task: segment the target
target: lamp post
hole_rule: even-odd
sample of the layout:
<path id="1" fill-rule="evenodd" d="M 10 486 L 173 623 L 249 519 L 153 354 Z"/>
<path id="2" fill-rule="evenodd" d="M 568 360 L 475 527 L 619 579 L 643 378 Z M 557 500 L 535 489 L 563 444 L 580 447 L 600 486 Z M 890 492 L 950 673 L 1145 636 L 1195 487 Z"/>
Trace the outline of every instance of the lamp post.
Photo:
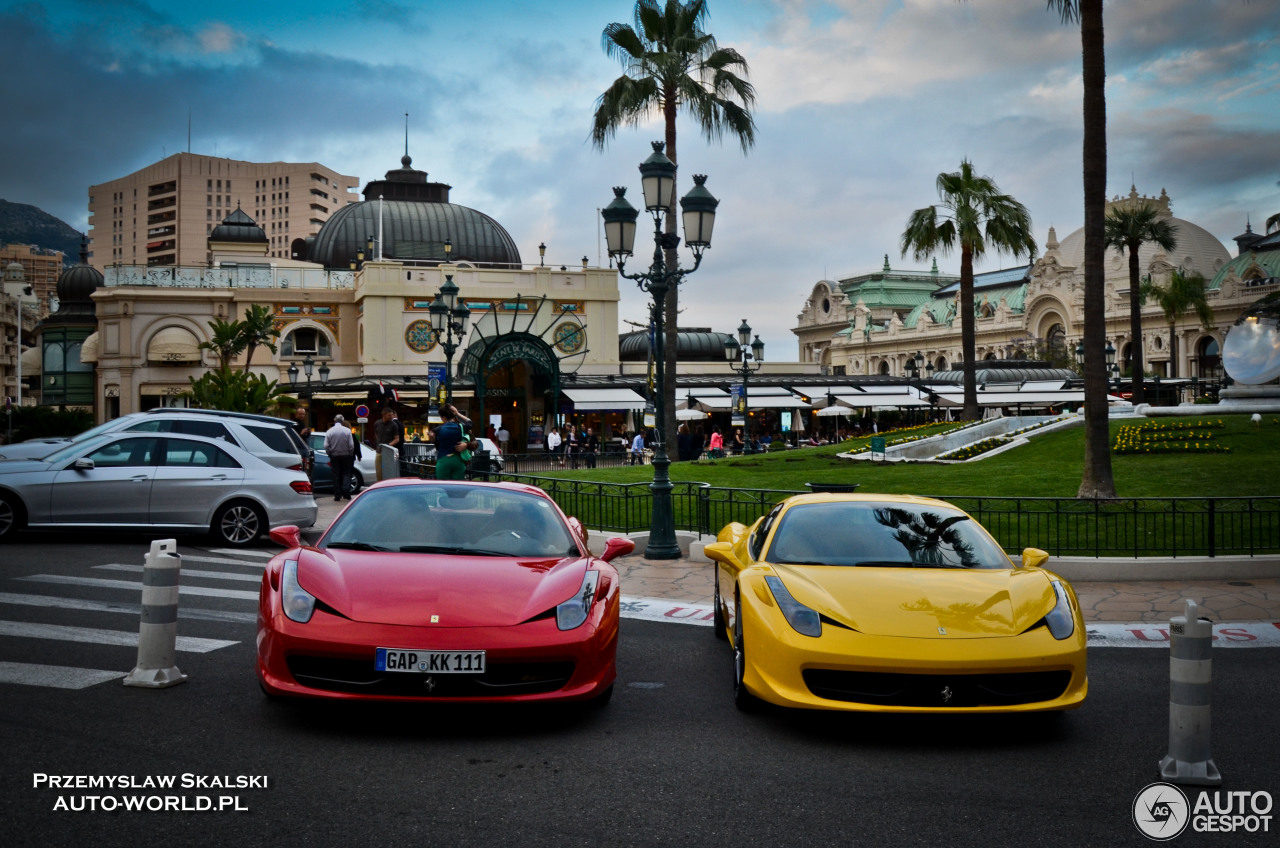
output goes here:
<path id="1" fill-rule="evenodd" d="M 911 382 L 916 384 L 916 389 L 920 388 L 918 384 L 921 368 L 923 361 L 923 355 L 921 351 L 917 351 L 914 355 L 908 357 L 904 366 L 908 377 Z M 913 413 L 910 420 L 914 423 L 918 423 Z"/>
<path id="2" fill-rule="evenodd" d="M 309 429 L 312 425 L 311 403 L 313 395 L 311 385 L 311 381 L 315 368 L 314 359 L 309 355 L 304 358 L 302 365 L 302 370 L 306 378 L 306 386 L 299 393 L 304 393 L 308 401 L 305 425 Z M 297 389 L 297 380 L 299 373 L 298 363 L 292 362 L 287 371 L 291 385 Z M 331 371 L 326 361 L 322 362 L 319 368 L 319 374 L 322 385 L 327 385 Z"/>
<path id="3" fill-rule="evenodd" d="M 614 187 L 615 198 L 601 211 L 610 256 L 616 260 L 620 277 L 634 281 L 653 298 L 656 380 L 656 442 L 654 446 L 651 531 L 644 555 L 654 559 L 675 559 L 681 555 L 675 538 L 674 517 L 671 498 L 672 485 L 668 473 L 670 461 L 666 452 L 665 411 L 664 313 L 667 293 L 700 266 L 704 250 L 709 247 L 718 202 L 704 186 L 706 175 L 694 175 L 695 185 L 681 201 L 686 244 L 692 249 L 695 261 L 691 269 L 665 268 L 663 250 L 678 247 L 679 236 L 662 233 L 662 217 L 673 207 L 676 166 L 663 152 L 663 142 L 652 142 L 653 154 L 640 165 L 646 211 L 652 215 L 654 223 L 654 253 L 648 273 L 629 274 L 625 273 L 625 259 L 633 254 L 638 210 L 625 200 L 625 187 Z"/>
<path id="4" fill-rule="evenodd" d="M 749 375 L 762 367 L 764 343 L 758 336 L 752 342 L 752 329 L 744 318 L 737 332 L 737 338 L 729 337 L 725 343 L 725 354 L 731 370 L 742 377 L 741 405 L 744 429 L 746 433 L 744 452 L 749 454 L 754 452 L 750 428 L 748 424 L 749 400 Z"/>
<path id="5" fill-rule="evenodd" d="M 436 298 L 429 307 L 431 324 L 437 339 L 444 349 L 446 360 L 445 387 L 445 403 L 452 403 L 452 363 L 454 354 L 466 332 L 471 312 L 464 304 L 459 305 L 457 301 L 459 289 L 453 282 L 451 274 L 447 274 L 445 283 L 440 288 Z M 446 241 L 446 256 L 451 252 L 451 245 Z"/>

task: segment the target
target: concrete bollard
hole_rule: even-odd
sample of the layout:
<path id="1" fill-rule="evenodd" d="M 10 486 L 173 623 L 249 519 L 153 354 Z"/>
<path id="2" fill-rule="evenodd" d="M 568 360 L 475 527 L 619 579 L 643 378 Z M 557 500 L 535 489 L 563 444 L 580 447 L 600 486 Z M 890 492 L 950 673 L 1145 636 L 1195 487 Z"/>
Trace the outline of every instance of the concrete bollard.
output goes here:
<path id="1" fill-rule="evenodd" d="M 381 479 L 393 479 L 401 476 L 399 461 L 399 452 L 395 447 L 388 445 L 380 445 L 378 449 L 378 457 L 382 473 Z"/>
<path id="2" fill-rule="evenodd" d="M 1222 785 L 1222 778 L 1210 755 L 1210 709 L 1212 682 L 1212 623 L 1207 619 L 1199 618 L 1197 604 L 1188 599 L 1185 604 L 1185 615 L 1171 617 L 1170 672 L 1170 721 L 1168 754 L 1160 761 L 1161 776 L 1170 783 L 1212 786 Z"/>
<path id="3" fill-rule="evenodd" d="M 148 688 L 166 688 L 186 681 L 187 677 L 176 666 L 177 614 L 178 610 L 181 557 L 175 550 L 176 539 L 154 540 L 147 556 L 143 576 L 142 605 L 137 665 L 124 680 L 124 685 Z"/>

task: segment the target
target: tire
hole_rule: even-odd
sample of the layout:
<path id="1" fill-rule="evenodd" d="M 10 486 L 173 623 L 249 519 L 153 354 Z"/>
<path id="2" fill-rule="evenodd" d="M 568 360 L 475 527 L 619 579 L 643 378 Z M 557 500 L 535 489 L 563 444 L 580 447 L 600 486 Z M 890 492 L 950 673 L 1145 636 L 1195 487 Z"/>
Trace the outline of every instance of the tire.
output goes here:
<path id="1" fill-rule="evenodd" d="M 365 484 L 362 476 L 358 470 L 354 470 L 353 473 L 354 488 L 349 494 L 351 497 L 357 494 L 364 488 Z"/>
<path id="2" fill-rule="evenodd" d="M 760 706 L 760 700 L 748 691 L 744 684 L 745 668 L 745 650 L 743 634 L 741 599 L 737 598 L 736 609 L 737 614 L 735 619 L 733 652 L 734 666 L 734 698 L 735 706 L 742 712 L 756 712 Z"/>
<path id="3" fill-rule="evenodd" d="M 0 494 L 0 542 L 6 542 L 14 538 L 15 534 L 25 525 L 25 515 L 21 503 L 15 495 Z"/>
<path id="4" fill-rule="evenodd" d="M 590 709 L 596 710 L 605 708 L 611 700 L 614 694 L 615 684 L 611 684 L 605 691 L 586 702 L 586 706 Z"/>
<path id="5" fill-rule="evenodd" d="M 723 641 L 727 641 L 728 637 L 726 630 L 726 624 L 722 608 L 722 598 L 721 598 L 717 564 L 715 573 L 713 603 L 713 629 L 715 638 Z"/>
<path id="6" fill-rule="evenodd" d="M 240 500 L 231 502 L 221 507 L 215 515 L 211 527 L 211 534 L 218 543 L 236 547 L 244 547 L 253 543 L 267 528 L 266 516 L 258 506 L 247 501 Z"/>

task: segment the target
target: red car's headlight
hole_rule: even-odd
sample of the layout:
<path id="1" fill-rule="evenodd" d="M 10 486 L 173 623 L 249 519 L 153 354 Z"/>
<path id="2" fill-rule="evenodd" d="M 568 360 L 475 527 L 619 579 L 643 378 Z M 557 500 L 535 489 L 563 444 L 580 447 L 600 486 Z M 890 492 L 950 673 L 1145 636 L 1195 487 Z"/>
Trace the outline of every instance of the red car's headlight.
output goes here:
<path id="1" fill-rule="evenodd" d="M 560 630 L 570 630 L 582 625 L 586 620 L 595 597 L 600 572 L 589 568 L 585 573 L 581 587 L 575 595 L 556 607 L 556 617 L 557 625 Z"/>
<path id="2" fill-rule="evenodd" d="M 297 575 L 298 565 L 297 560 L 287 560 L 284 565 L 281 583 L 281 603 L 283 611 L 290 620 L 301 623 L 305 623 L 309 621 L 313 614 L 316 602 L 316 598 L 308 593 L 300 586 Z"/>

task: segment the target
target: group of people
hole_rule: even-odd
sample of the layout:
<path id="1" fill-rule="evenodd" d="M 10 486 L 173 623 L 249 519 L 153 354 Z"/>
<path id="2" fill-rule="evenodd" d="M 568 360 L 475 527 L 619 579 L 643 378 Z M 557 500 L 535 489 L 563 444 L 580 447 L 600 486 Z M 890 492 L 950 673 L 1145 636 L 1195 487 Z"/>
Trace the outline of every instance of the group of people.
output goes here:
<path id="1" fill-rule="evenodd" d="M 584 462 L 586 468 L 595 468 L 601 445 L 599 437 L 590 426 L 583 429 L 570 425 L 565 428 L 563 437 L 558 426 L 552 426 L 547 434 L 546 442 L 548 451 L 556 457 L 559 465 L 564 466 L 569 463 L 572 468 L 579 468 L 579 462 Z"/>

